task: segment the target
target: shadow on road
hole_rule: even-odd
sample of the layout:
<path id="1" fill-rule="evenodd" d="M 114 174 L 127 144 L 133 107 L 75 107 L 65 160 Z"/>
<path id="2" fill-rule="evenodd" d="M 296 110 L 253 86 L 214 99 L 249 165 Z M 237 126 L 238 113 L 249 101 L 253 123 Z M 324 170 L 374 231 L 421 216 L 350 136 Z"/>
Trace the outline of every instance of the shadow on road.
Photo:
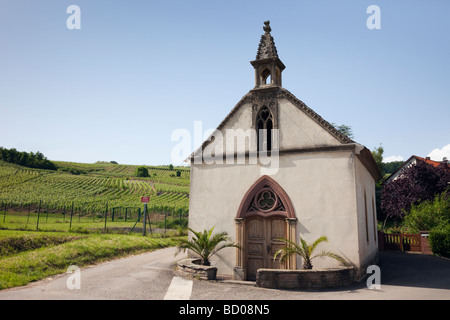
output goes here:
<path id="1" fill-rule="evenodd" d="M 450 259 L 442 258 L 430 255 L 412 253 L 396 252 L 380 252 L 378 265 L 381 273 L 381 285 L 424 288 L 439 289 L 450 290 Z M 350 291 L 363 289 L 367 288 L 367 276 L 364 279 L 349 286 L 324 290 L 327 291 Z"/>
<path id="2" fill-rule="evenodd" d="M 418 287 L 450 290 L 450 260 L 429 255 L 411 253 L 393 252 L 379 252 L 379 264 L 381 272 L 381 284 L 396 286 L 403 286 Z"/>

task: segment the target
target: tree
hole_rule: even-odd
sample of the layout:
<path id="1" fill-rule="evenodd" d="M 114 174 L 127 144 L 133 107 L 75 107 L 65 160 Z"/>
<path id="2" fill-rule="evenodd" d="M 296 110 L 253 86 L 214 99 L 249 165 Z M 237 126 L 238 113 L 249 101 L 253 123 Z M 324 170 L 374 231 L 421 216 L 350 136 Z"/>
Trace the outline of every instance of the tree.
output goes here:
<path id="1" fill-rule="evenodd" d="M 139 177 L 149 177 L 148 169 L 144 166 L 139 166 L 136 170 L 136 176 Z"/>
<path id="2" fill-rule="evenodd" d="M 389 218 L 395 218 L 399 219 L 409 212 L 412 206 L 424 201 L 433 199 L 437 195 L 445 191 L 450 181 L 450 171 L 442 165 L 437 167 L 431 165 L 419 159 L 416 164 L 405 169 L 397 179 L 390 182 L 384 186 L 381 195 L 381 207 Z"/>
<path id="3" fill-rule="evenodd" d="M 428 231 L 438 228 L 442 228 L 448 225 L 450 226 L 450 189 L 442 193 L 437 195 L 434 199 L 430 200 L 424 201 L 416 205 L 413 204 L 409 213 L 404 218 L 403 225 L 416 232 L 427 230 Z"/>
<path id="4" fill-rule="evenodd" d="M 383 157 L 384 149 L 380 143 L 379 147 L 376 148 L 372 151 L 372 155 L 375 161 L 382 176 L 384 175 L 385 171 L 385 166 L 383 162 Z"/>
<path id="5" fill-rule="evenodd" d="M 35 155 L 36 159 L 39 160 L 45 160 L 45 159 L 44 155 L 40 152 L 38 151 Z"/>
<path id="6" fill-rule="evenodd" d="M 230 247 L 234 247 L 238 248 L 240 247 L 230 241 L 229 237 L 227 233 L 223 232 L 212 235 L 214 227 L 209 230 L 205 230 L 202 232 L 197 232 L 189 228 L 189 230 L 193 233 L 195 237 L 190 240 L 181 240 L 178 246 L 179 251 L 177 252 L 183 251 L 190 250 L 199 255 L 202 261 L 202 265 L 209 266 L 210 264 L 210 258 L 219 251 L 225 248 Z M 222 244 L 220 243 L 225 242 Z"/>
<path id="7" fill-rule="evenodd" d="M 314 256 L 313 254 L 318 245 L 323 242 L 327 242 L 328 240 L 326 236 L 321 236 L 310 245 L 304 239 L 300 238 L 300 244 L 298 244 L 286 239 L 280 239 L 281 241 L 286 242 L 287 246 L 278 250 L 274 256 L 274 261 L 279 255 L 282 262 L 286 260 L 293 255 L 299 255 L 303 260 L 303 269 L 313 269 L 312 260 L 318 257 L 329 257 L 335 259 L 343 264 L 347 264 L 346 260 L 342 257 L 335 253 L 330 251 L 322 251 Z"/>
<path id="8" fill-rule="evenodd" d="M 355 138 L 354 137 L 351 127 L 344 124 L 340 125 L 337 125 L 334 123 L 331 124 L 341 133 L 351 139 Z"/>
<path id="9" fill-rule="evenodd" d="M 385 174 L 391 174 L 398 170 L 404 162 L 405 161 L 391 161 L 393 162 L 383 163 L 384 173 Z"/>
<path id="10" fill-rule="evenodd" d="M 41 153 L 39 151 L 35 154 L 32 152 L 29 153 L 25 152 L 18 152 L 15 148 L 7 149 L 0 147 L 0 160 L 2 160 L 11 163 L 20 164 L 18 165 L 34 168 L 42 169 L 57 170 L 57 166 L 52 162 L 50 161 Z"/>

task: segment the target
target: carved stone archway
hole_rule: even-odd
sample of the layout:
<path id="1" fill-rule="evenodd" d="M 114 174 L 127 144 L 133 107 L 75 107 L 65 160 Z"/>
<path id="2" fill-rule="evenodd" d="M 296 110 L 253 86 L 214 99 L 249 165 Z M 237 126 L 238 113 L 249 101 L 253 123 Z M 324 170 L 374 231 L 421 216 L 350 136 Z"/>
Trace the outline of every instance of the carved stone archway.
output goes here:
<path id="1" fill-rule="evenodd" d="M 297 220 L 295 214 L 292 204 L 287 194 L 277 182 L 268 176 L 262 176 L 251 186 L 242 199 L 240 206 L 235 219 L 236 223 L 236 241 L 240 248 L 237 252 L 236 266 L 233 278 L 243 280 L 254 280 L 257 268 L 290 269 L 296 269 L 295 257 L 290 258 L 284 264 L 279 261 L 273 260 L 273 254 L 285 244 L 277 239 L 284 238 L 294 242 L 296 241 L 296 224 Z"/>

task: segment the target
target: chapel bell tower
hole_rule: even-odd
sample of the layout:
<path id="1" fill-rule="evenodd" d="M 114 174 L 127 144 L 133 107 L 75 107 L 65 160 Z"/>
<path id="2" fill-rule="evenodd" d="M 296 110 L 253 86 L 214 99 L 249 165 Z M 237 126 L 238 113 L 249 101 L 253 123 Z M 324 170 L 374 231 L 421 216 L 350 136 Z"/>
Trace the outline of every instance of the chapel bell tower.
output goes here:
<path id="1" fill-rule="evenodd" d="M 285 69 L 285 65 L 281 61 L 278 56 L 273 37 L 271 35 L 270 21 L 265 21 L 263 29 L 265 32 L 261 37 L 260 43 L 258 49 L 256 59 L 250 62 L 255 70 L 255 89 L 259 88 L 272 87 L 277 86 L 281 87 L 282 83 L 281 72 Z"/>

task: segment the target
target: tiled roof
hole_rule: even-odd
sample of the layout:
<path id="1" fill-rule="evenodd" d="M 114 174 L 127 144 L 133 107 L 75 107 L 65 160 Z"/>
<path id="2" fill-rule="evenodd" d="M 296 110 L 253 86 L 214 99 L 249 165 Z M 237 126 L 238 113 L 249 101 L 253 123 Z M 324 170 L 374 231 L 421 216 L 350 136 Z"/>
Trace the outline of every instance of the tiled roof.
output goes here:
<path id="1" fill-rule="evenodd" d="M 433 165 L 435 167 L 437 167 L 443 163 L 441 162 L 440 162 L 432 160 L 428 157 L 424 158 L 413 155 L 414 158 L 424 161 L 428 164 Z"/>

